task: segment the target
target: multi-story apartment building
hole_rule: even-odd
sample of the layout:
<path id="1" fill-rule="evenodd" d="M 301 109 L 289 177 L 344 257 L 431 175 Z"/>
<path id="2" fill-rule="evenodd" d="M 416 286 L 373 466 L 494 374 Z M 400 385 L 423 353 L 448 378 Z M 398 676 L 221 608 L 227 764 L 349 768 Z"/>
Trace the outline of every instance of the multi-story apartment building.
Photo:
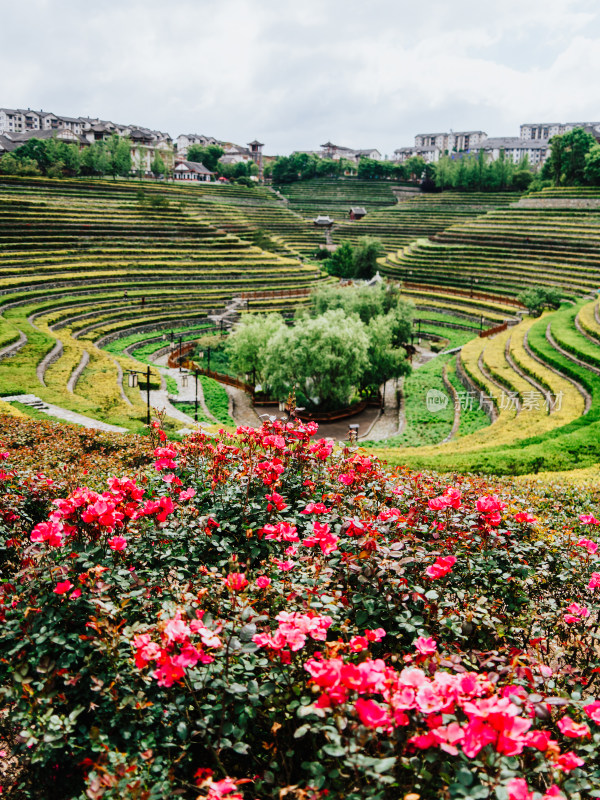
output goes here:
<path id="1" fill-rule="evenodd" d="M 328 142 L 320 146 L 321 150 L 315 150 L 293 151 L 292 155 L 300 154 L 315 155 L 321 158 L 336 160 L 345 159 L 357 163 L 362 158 L 369 158 L 375 160 L 382 160 L 382 153 L 377 148 L 371 148 L 355 149 L 333 144 L 332 142 Z"/>
<path id="2" fill-rule="evenodd" d="M 401 162 L 405 161 L 414 156 L 420 156 L 428 163 L 433 163 L 438 161 L 440 157 L 446 153 L 459 152 L 470 152 L 488 137 L 484 131 L 449 131 L 451 132 L 424 133 L 416 135 L 414 147 L 403 147 L 394 151 L 395 160 Z"/>
<path id="3" fill-rule="evenodd" d="M 205 147 L 211 145 L 219 145 L 222 143 L 214 137 L 197 134 L 182 134 L 177 137 L 176 142 L 177 155 L 184 159 L 187 157 L 188 149 L 190 145 L 199 145 Z"/>
<path id="4" fill-rule="evenodd" d="M 447 133 L 431 133 L 419 134 L 415 136 L 415 148 L 432 147 L 442 152 L 446 151 L 450 152 L 455 151 L 467 151 L 488 137 L 484 131 L 461 131 L 457 132 L 451 131 Z"/>
<path id="5" fill-rule="evenodd" d="M 422 146 L 412 146 L 397 148 L 394 152 L 394 160 L 399 163 L 403 163 L 416 156 L 423 158 L 426 163 L 434 163 L 438 161 L 440 156 L 444 154 L 445 149 L 441 149 L 433 145 L 424 145 Z"/>
<path id="6" fill-rule="evenodd" d="M 129 124 L 121 124 L 99 118 L 83 117 L 70 117 L 49 112 L 18 109 L 0 108 L 0 153 L 12 151 L 37 134 L 42 139 L 54 134 L 62 140 L 77 143 L 81 146 L 104 140 L 115 134 L 130 139 L 132 147 L 131 153 L 134 170 L 148 173 L 157 151 L 170 169 L 173 165 L 173 142 L 168 133 Z"/>
<path id="7" fill-rule="evenodd" d="M 518 137 L 489 137 L 473 147 L 470 152 L 477 154 L 482 151 L 489 155 L 493 161 L 498 159 L 503 150 L 506 158 L 517 164 L 527 157 L 531 165 L 537 166 L 543 163 L 549 154 L 549 144 L 547 139 L 526 139 Z"/>
<path id="8" fill-rule="evenodd" d="M 520 125 L 520 136 L 522 139 L 533 140 L 548 139 L 556 135 L 561 135 L 576 128 L 593 129 L 600 128 L 600 122 L 570 122 L 568 123 L 529 123 Z"/>

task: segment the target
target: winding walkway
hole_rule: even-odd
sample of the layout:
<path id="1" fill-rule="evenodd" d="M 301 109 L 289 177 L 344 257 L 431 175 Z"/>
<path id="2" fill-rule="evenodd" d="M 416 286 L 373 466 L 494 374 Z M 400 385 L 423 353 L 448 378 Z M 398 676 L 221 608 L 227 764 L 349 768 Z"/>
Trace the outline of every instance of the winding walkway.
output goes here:
<path id="1" fill-rule="evenodd" d="M 595 374 L 600 376 L 600 368 L 594 366 L 580 359 L 560 346 L 553 338 L 551 330 L 551 323 L 548 323 L 545 336 L 550 345 L 561 354 L 568 359 L 589 370 Z"/>
<path id="2" fill-rule="evenodd" d="M 80 425 L 87 428 L 99 430 L 107 432 L 124 433 L 129 432 L 126 428 L 109 424 L 43 401 L 42 399 L 32 394 L 23 394 L 19 395 L 5 396 L 1 398 L 4 402 L 18 402 L 32 407 L 39 411 L 59 420 Z"/>
<path id="3" fill-rule="evenodd" d="M 0 349 L 0 361 L 13 356 L 27 343 L 28 339 L 26 335 L 22 331 L 18 331 L 20 335 L 18 340 Z"/>
<path id="4" fill-rule="evenodd" d="M 524 348 L 527 354 L 540 365 L 564 380 L 572 384 L 584 399 L 584 408 L 583 415 L 587 414 L 591 406 L 592 398 L 590 393 L 578 382 L 572 378 L 541 359 L 531 348 L 528 342 L 528 336 L 529 330 L 525 334 L 523 341 Z"/>
<path id="5" fill-rule="evenodd" d="M 195 398 L 195 382 L 192 375 L 188 373 L 180 373 L 178 368 L 168 368 L 166 364 L 168 357 L 168 352 L 152 362 L 160 370 L 161 386 L 159 390 L 150 390 L 150 406 L 158 411 L 163 411 L 170 417 L 184 423 L 193 430 L 197 430 L 201 423 L 197 423 L 192 416 L 181 411 L 172 404 L 171 400 L 194 402 Z M 198 403 L 203 413 L 215 424 L 221 424 L 214 416 L 207 407 L 203 393 L 201 381 L 198 381 Z M 175 380 L 178 386 L 178 394 L 176 398 L 169 395 L 165 375 Z M 146 403 L 146 392 L 140 390 L 142 402 Z M 187 386 L 183 386 L 183 375 L 188 375 Z"/>
<path id="6" fill-rule="evenodd" d="M 36 368 L 36 374 L 40 383 L 44 386 L 46 386 L 45 379 L 45 373 L 48 368 L 61 357 L 64 349 L 62 341 L 58 340 L 50 351 L 38 364 Z"/>
<path id="7" fill-rule="evenodd" d="M 450 394 L 454 405 L 454 415 L 453 424 L 450 433 L 441 441 L 444 443 L 451 441 L 458 431 L 460 424 L 460 414 L 461 406 L 459 400 L 458 393 L 448 378 L 448 363 L 445 363 L 442 372 L 442 380 L 445 387 Z"/>
<path id="8" fill-rule="evenodd" d="M 73 394 L 77 383 L 89 361 L 90 356 L 87 350 L 83 352 L 83 353 L 79 363 L 70 376 L 66 388 L 69 393 Z"/>

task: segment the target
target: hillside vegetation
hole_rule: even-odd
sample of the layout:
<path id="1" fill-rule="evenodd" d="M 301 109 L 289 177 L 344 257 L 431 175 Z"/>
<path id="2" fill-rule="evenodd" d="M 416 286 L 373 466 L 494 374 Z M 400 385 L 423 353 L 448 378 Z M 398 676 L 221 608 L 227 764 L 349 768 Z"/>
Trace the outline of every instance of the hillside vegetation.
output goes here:
<path id="1" fill-rule="evenodd" d="M 28 180 L 2 178 L 0 188 L 0 350 L 15 343 L 19 348 L 0 362 L 0 383 L 4 396 L 34 392 L 46 400 L 129 426 L 143 415 L 138 391 L 123 386 L 122 371 L 137 364 L 98 348 L 115 338 L 140 332 L 171 331 L 178 333 L 210 324 L 206 316 L 243 292 L 276 290 L 282 297 L 253 300 L 253 310 L 267 309 L 286 310 L 307 298 L 285 296 L 289 290 L 307 290 L 322 279 L 318 268 L 302 264 L 297 248 L 316 235 L 311 231 L 295 235 L 302 224 L 266 190 L 234 186 L 190 187 L 147 185 L 125 182 Z M 265 229 L 275 237 L 283 227 L 291 239 L 285 243 L 264 234 L 271 248 L 267 251 L 252 243 L 258 231 Z"/>
<path id="2" fill-rule="evenodd" d="M 600 794 L 600 717 L 597 682 L 600 663 L 595 642 L 598 613 L 592 594 L 598 586 L 597 492 L 562 490 L 559 501 L 554 486 L 519 487 L 466 476 L 449 481 L 427 472 L 391 471 L 363 450 L 334 448 L 324 439 L 311 442 L 315 425 L 271 423 L 209 438 L 198 432 L 179 444 L 167 442 L 160 428 L 153 428 L 153 441 L 74 432 L 60 427 L 0 418 L 0 454 L 5 491 L 0 500 L 0 553 L 3 654 L 0 664 L 0 688 L 7 713 L 0 716 L 7 795 L 23 800 L 111 800 L 172 797 L 241 800 L 395 800 L 399 797 L 576 800 Z"/>

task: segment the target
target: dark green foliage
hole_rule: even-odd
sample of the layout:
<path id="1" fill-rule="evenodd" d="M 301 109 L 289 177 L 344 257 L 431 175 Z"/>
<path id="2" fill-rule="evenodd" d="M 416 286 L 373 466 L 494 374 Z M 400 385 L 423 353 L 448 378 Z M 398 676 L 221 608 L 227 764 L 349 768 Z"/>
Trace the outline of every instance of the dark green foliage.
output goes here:
<path id="1" fill-rule="evenodd" d="M 54 178 L 77 176 L 78 174 L 102 176 L 108 174 L 115 176 L 128 176 L 132 170 L 131 146 L 128 140 L 115 134 L 105 142 L 96 142 L 80 150 L 78 144 L 69 144 L 54 138 L 41 140 L 34 137 L 11 153 L 3 156 L 0 160 L 0 173 L 26 175 L 42 174 Z"/>
<path id="2" fill-rule="evenodd" d="M 326 260 L 325 265 L 328 272 L 334 276 L 347 279 L 368 280 L 372 278 L 377 271 L 377 260 L 386 253 L 380 241 L 371 237 L 361 237 L 357 245 L 353 246 L 346 242 L 339 246 L 333 254 Z"/>
<path id="3" fill-rule="evenodd" d="M 314 154 L 300 153 L 295 153 L 289 156 L 280 157 L 271 165 L 270 172 L 274 184 L 283 184 L 318 177 L 338 177 L 355 170 L 355 165 L 345 159 L 336 160 L 330 159 L 324 159 Z"/>
<path id="4" fill-rule="evenodd" d="M 556 309 L 560 306 L 561 297 L 562 293 L 560 289 L 555 287 L 545 287 L 540 286 L 526 289 L 518 295 L 517 299 L 527 307 L 531 315 L 537 317 L 547 308 Z"/>
<path id="5" fill-rule="evenodd" d="M 352 245 L 347 242 L 345 242 L 336 249 L 325 261 L 325 267 L 330 274 L 337 277 L 349 279 L 354 277 L 354 249 Z"/>
<path id="6" fill-rule="evenodd" d="M 588 182 L 588 178 L 595 176 L 595 171 L 587 156 L 596 145 L 596 141 L 593 136 L 580 128 L 576 128 L 566 133 L 553 137 L 550 141 L 551 153 L 544 165 L 541 177 L 551 177 L 555 185 L 578 185 Z"/>
<path id="7" fill-rule="evenodd" d="M 504 151 L 500 152 L 499 158 L 492 162 L 482 149 L 477 155 L 472 154 L 456 153 L 443 156 L 435 165 L 428 165 L 433 173 L 432 177 L 438 189 L 455 189 L 459 191 L 498 191 L 507 190 L 520 191 L 526 188 L 534 177 L 527 159 L 516 165 L 506 157 Z"/>
<path id="8" fill-rule="evenodd" d="M 210 145 L 205 147 L 200 145 L 190 145 L 187 152 L 187 160 L 194 162 L 201 163 L 211 172 L 216 172 L 219 159 L 224 153 L 223 147 L 216 145 Z"/>

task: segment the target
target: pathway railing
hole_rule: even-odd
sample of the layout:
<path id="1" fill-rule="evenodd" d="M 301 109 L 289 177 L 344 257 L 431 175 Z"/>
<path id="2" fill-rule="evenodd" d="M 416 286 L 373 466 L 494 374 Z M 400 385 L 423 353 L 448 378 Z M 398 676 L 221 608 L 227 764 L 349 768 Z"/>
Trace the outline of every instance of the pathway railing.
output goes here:
<path id="1" fill-rule="evenodd" d="M 285 297 L 290 297 L 309 296 L 312 290 L 308 288 L 289 288 L 291 289 L 269 290 L 261 290 L 242 292 L 239 296 L 242 300 L 261 299 L 271 299 Z"/>
<path id="2" fill-rule="evenodd" d="M 508 322 L 505 322 L 499 325 L 480 332 L 479 335 L 480 338 L 485 338 L 502 332 L 508 328 Z"/>

